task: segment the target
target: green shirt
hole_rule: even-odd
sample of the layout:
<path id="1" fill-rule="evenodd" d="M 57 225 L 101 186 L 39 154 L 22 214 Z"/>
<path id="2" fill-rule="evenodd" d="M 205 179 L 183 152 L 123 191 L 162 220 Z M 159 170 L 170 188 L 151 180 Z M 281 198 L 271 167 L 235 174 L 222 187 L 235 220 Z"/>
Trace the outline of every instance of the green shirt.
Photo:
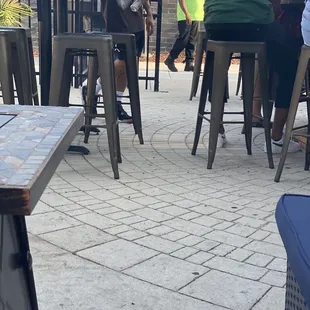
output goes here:
<path id="1" fill-rule="evenodd" d="M 186 6 L 189 13 L 191 17 L 192 21 L 203 21 L 204 14 L 204 10 L 203 8 L 204 4 L 204 0 L 186 0 Z M 180 21 L 186 20 L 185 14 L 183 12 L 180 6 L 178 0 L 177 11 L 177 20 Z"/>
<path id="2" fill-rule="evenodd" d="M 270 0 L 205 0 L 204 8 L 205 10 L 205 17 L 204 21 L 208 24 L 229 23 L 240 23 L 263 24 L 271 24 L 274 20 L 274 13 L 272 5 Z"/>

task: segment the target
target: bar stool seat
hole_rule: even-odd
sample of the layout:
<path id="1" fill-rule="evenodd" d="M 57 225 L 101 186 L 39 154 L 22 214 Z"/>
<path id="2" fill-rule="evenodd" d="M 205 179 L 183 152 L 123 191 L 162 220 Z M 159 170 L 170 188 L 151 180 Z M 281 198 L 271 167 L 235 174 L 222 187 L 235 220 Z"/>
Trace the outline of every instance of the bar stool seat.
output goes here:
<path id="1" fill-rule="evenodd" d="M 292 95 L 291 100 L 288 116 L 286 124 L 286 128 L 283 140 L 282 152 L 281 155 L 280 160 L 275 178 L 275 182 L 279 182 L 282 174 L 286 159 L 290 141 L 293 133 L 296 116 L 299 104 L 302 100 L 307 102 L 308 125 L 301 127 L 307 127 L 308 129 L 307 135 L 305 135 L 307 138 L 306 148 L 305 163 L 305 170 L 308 171 L 310 166 L 310 106 L 309 79 L 309 74 L 307 75 L 306 82 L 306 87 L 307 91 L 306 98 L 300 96 L 308 68 L 308 64 L 310 57 L 310 47 L 304 45 L 301 49 L 301 53 L 299 58 L 299 62 Z M 294 129 L 300 129 L 300 127 Z"/>
<path id="2" fill-rule="evenodd" d="M 244 124 L 245 128 L 245 137 L 248 156 L 252 154 L 252 108 L 254 85 L 255 54 L 257 55 L 260 75 L 263 108 L 264 112 L 264 125 L 268 162 L 270 168 L 274 168 L 271 146 L 270 121 L 272 109 L 270 107 L 268 96 L 268 68 L 267 64 L 265 43 L 261 42 L 240 42 L 216 41 L 208 40 L 206 50 L 207 52 L 206 63 L 204 71 L 195 134 L 192 155 L 195 155 L 199 141 L 203 119 L 209 120 L 210 124 L 208 158 L 208 169 L 211 169 L 214 161 L 216 151 L 218 136 L 220 130 L 220 126 L 226 123 L 235 124 Z M 242 75 L 243 73 L 243 112 L 224 112 L 224 98 L 227 73 L 229 66 L 230 58 L 233 53 L 240 53 L 243 66 Z M 227 122 L 223 121 L 223 114 L 242 114 L 244 117 L 244 122 Z M 212 91 L 211 100 L 211 112 L 205 112 L 208 91 Z M 211 119 L 206 118 L 206 115 L 211 114 Z"/>
<path id="3" fill-rule="evenodd" d="M 19 105 L 39 105 L 39 101 L 37 83 L 36 78 L 35 67 L 31 34 L 31 30 L 29 28 L 13 27 L 0 27 L 0 32 L 4 32 L 7 33 L 7 38 L 10 43 L 10 47 L 13 61 L 12 64 L 12 73 L 14 77 Z M 7 91 L 2 87 L 1 88 L 3 92 Z M 14 99 L 12 103 L 11 99 L 10 104 L 14 103 Z M 3 80 L 0 82 L 4 83 Z M 3 101 L 6 102 L 6 99 Z"/>
<path id="4" fill-rule="evenodd" d="M 106 125 L 96 125 L 96 127 L 102 127 L 107 129 L 108 140 L 111 164 L 115 179 L 119 178 L 118 164 L 121 160 L 119 134 L 116 110 L 116 97 L 113 52 L 113 42 L 111 36 L 100 34 L 65 34 L 54 36 L 54 51 L 51 76 L 51 83 L 49 101 L 49 105 L 54 106 L 69 106 L 69 99 L 73 69 L 73 60 L 75 55 L 80 55 L 84 54 L 93 58 L 94 63 L 93 70 L 88 74 L 92 77 L 89 82 L 87 92 L 87 102 L 85 106 L 85 137 L 89 131 L 91 124 L 91 118 L 96 117 L 104 117 Z M 94 114 L 94 99 L 97 73 L 99 69 L 103 93 L 105 114 Z"/>

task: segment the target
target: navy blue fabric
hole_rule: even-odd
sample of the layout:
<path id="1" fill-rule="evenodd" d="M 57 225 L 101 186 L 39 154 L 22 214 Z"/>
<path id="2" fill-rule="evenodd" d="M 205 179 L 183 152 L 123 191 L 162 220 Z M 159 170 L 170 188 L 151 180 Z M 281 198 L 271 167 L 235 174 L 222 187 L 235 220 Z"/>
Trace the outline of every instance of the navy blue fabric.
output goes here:
<path id="1" fill-rule="evenodd" d="M 310 305 L 310 196 L 296 195 L 283 195 L 277 204 L 276 213 L 276 219 L 279 231 L 287 253 L 288 260 L 291 266 L 292 270 L 299 285 L 307 305 Z"/>

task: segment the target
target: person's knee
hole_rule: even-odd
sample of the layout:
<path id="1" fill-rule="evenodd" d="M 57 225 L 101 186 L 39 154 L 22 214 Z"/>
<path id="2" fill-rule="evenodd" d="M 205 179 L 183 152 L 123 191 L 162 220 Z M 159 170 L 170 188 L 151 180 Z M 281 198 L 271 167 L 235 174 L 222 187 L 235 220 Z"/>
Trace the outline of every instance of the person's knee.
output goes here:
<path id="1" fill-rule="evenodd" d="M 114 64 L 115 64 L 115 73 L 118 74 L 122 74 L 126 73 L 126 65 L 125 60 L 119 59 L 117 59 Z"/>

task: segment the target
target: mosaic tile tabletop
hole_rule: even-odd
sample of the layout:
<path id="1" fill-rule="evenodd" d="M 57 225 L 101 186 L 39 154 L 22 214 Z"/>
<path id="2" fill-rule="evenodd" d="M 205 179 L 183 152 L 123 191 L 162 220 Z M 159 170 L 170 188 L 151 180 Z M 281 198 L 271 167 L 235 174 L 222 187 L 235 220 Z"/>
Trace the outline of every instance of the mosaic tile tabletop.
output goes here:
<path id="1" fill-rule="evenodd" d="M 4 204 L 11 200 L 8 196 L 11 190 L 16 192 L 18 189 L 24 191 L 24 195 L 31 191 L 43 170 L 47 168 L 51 160 L 59 161 L 52 165 L 56 169 L 61 159 L 64 154 L 59 154 L 56 159 L 54 155 L 60 148 L 65 152 L 74 138 L 83 123 L 84 118 L 82 108 L 77 108 L 18 106 L 0 105 L 0 213 L 2 213 Z M 51 177 L 55 170 L 47 172 Z"/>

